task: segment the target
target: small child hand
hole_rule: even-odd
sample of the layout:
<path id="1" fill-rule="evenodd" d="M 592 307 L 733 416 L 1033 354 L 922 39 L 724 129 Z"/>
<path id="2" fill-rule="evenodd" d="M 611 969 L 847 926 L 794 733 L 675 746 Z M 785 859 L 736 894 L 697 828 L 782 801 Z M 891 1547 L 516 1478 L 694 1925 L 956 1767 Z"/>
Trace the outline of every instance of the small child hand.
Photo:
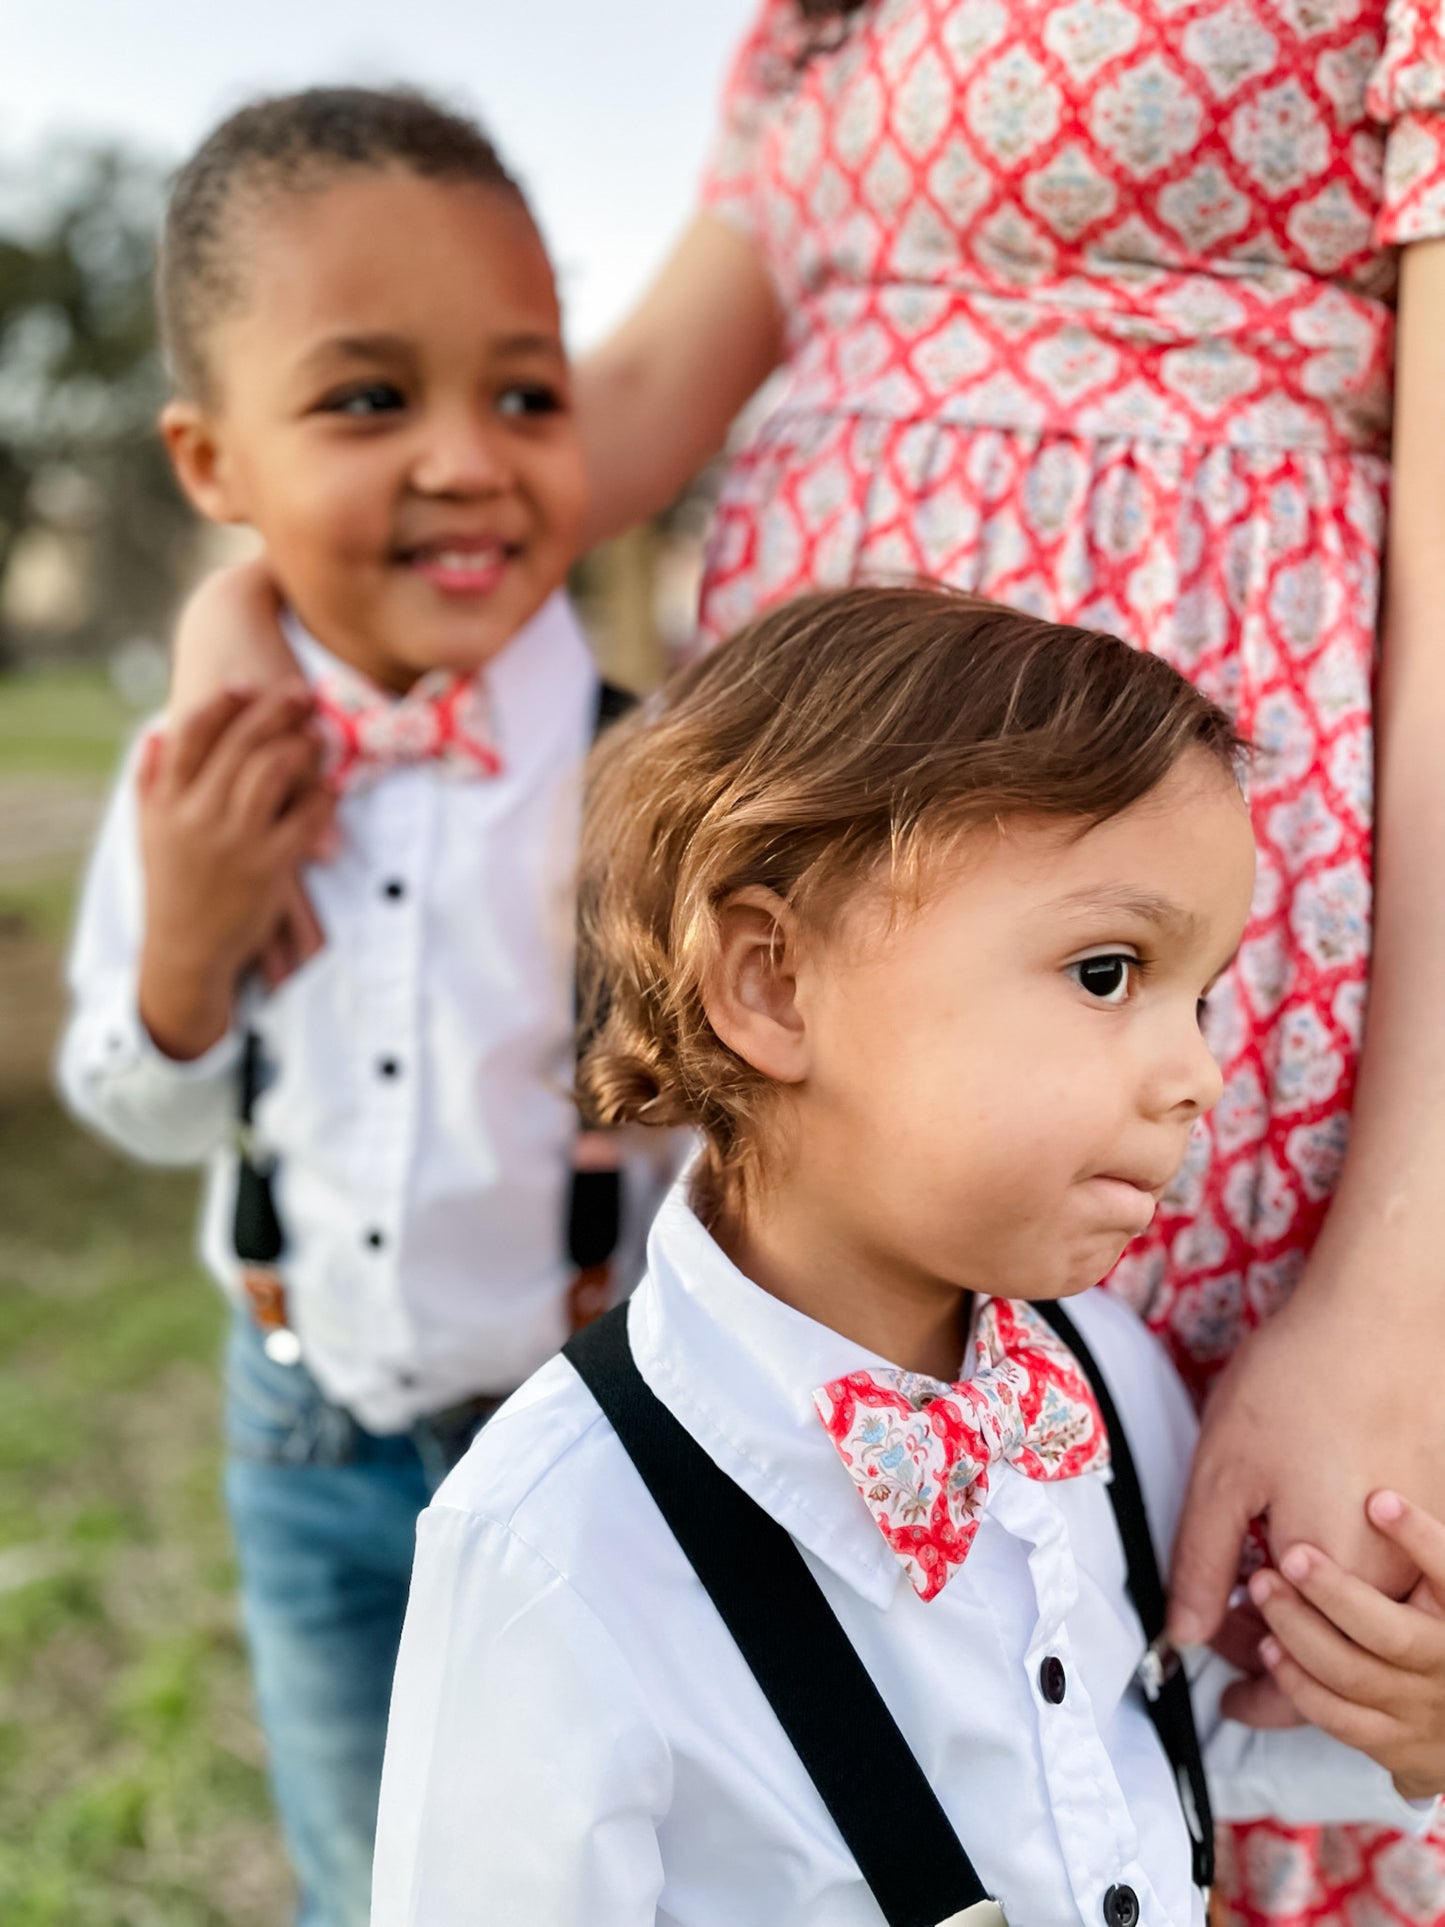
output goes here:
<path id="1" fill-rule="evenodd" d="M 275 990 L 325 946 L 324 932 L 308 894 L 298 877 L 293 876 L 285 887 L 275 923 L 261 946 L 256 962 L 262 980 L 268 990 Z"/>
<path id="2" fill-rule="evenodd" d="M 1390 1772 L 1398 1791 L 1407 1798 L 1426 1798 L 1445 1792 L 1445 1524 L 1391 1492 L 1376 1492 L 1365 1507 L 1370 1523 L 1416 1563 L 1422 1575 L 1407 1599 L 1398 1602 L 1340 1567 L 1317 1548 L 1297 1544 L 1283 1554 L 1279 1571 L 1260 1570 L 1250 1579 L 1250 1597 L 1270 1629 L 1259 1652 L 1280 1690 L 1304 1719 L 1370 1756 Z"/>
<path id="3" fill-rule="evenodd" d="M 182 1061 L 199 1056 L 223 1035 L 229 1021 L 236 978 L 260 951 L 294 888 L 297 867 L 314 849 L 331 819 L 335 799 L 320 777 L 321 747 L 310 729 L 310 697 L 293 686 L 258 695 L 232 690 L 213 698 L 174 729 L 147 742 L 138 777 L 140 837 L 146 887 L 146 922 L 139 990 L 142 1020 L 160 1049 Z"/>

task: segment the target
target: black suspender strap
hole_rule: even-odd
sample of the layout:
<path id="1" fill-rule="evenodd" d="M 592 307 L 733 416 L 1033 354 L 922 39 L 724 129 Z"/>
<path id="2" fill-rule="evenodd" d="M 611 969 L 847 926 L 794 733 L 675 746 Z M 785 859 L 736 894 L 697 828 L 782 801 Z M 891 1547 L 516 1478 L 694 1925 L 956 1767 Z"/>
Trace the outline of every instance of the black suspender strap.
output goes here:
<path id="1" fill-rule="evenodd" d="M 1152 1653 L 1165 1628 L 1166 1602 L 1142 1495 L 1125 1430 L 1107 1382 L 1075 1324 L 1059 1302 L 1039 1302 L 1034 1307 L 1068 1347 L 1089 1380 L 1102 1413 L 1110 1441 L 1112 1474 L 1109 1492 L 1127 1564 L 1128 1589 Z M 1176 1658 L 1171 1671 L 1145 1686 L 1146 1706 L 1175 1774 L 1192 1842 L 1194 1883 L 1207 1890 L 1214 1881 L 1214 1844 L 1211 1808 L 1186 1675 Z"/>
<path id="2" fill-rule="evenodd" d="M 615 1430 L 765 1694 L 891 1927 L 937 1927 L 979 1905 L 978 1923 L 1002 1922 L 896 1723 L 788 1533 L 715 1464 L 645 1384 L 631 1355 L 623 1304 L 574 1336 L 564 1350 Z M 838 1710 L 848 1708 L 848 1745 L 839 1745 Z"/>
<path id="3" fill-rule="evenodd" d="M 253 1140 L 253 1115 L 262 1080 L 262 1044 L 256 1030 L 248 1029 L 244 1040 L 238 1104 L 238 1167 L 233 1229 L 234 1250 L 244 1265 L 272 1267 L 283 1253 L 284 1239 L 274 1202 L 271 1162 L 258 1155 Z"/>

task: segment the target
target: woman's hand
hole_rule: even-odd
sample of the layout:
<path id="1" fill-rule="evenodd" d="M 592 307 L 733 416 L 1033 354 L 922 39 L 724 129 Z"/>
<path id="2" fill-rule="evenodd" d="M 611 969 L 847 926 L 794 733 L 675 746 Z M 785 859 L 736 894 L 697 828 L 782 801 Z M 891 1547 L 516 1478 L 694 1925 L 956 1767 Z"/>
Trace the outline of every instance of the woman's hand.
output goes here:
<path id="1" fill-rule="evenodd" d="M 1445 1793 L 1445 1524 L 1391 1491 L 1372 1493 L 1366 1509 L 1370 1523 L 1421 1576 L 1407 1600 L 1398 1602 L 1350 1573 L 1310 1544 L 1293 1544 L 1283 1555 L 1279 1571 L 1260 1570 L 1249 1581 L 1250 1598 L 1269 1629 L 1259 1653 L 1278 1688 L 1300 1717 L 1384 1765 L 1403 1797 L 1420 1800 Z M 1224 1712 L 1237 1718 L 1238 1708 L 1226 1694 Z"/>
<path id="2" fill-rule="evenodd" d="M 1445 1513 L 1445 1403 L 1439 1393 L 1439 1361 L 1445 1357 L 1445 1309 L 1418 1312 L 1407 1330 L 1389 1325 L 1382 1290 L 1346 1293 L 1327 1280 L 1307 1276 L 1289 1305 L 1243 1344 L 1208 1403 L 1172 1564 L 1170 1634 L 1182 1646 L 1212 1638 L 1238 1576 L 1241 1544 L 1251 1519 L 1266 1513 L 1273 1556 L 1299 1541 L 1322 1547 L 1366 1581 L 1398 1596 L 1416 1576 L 1404 1543 L 1369 1530 L 1364 1511 L 1366 1496 L 1382 1486 L 1406 1486 L 1426 1504 Z"/>
<path id="3" fill-rule="evenodd" d="M 1244 1344 L 1208 1409 L 1175 1557 L 1172 1626 L 1180 1640 L 1208 1637 L 1224 1608 L 1246 1519 L 1267 1509 L 1274 1555 L 1300 1540 L 1388 1590 L 1402 1593 L 1414 1577 L 1402 1542 L 1367 1532 L 1361 1507 L 1375 1488 L 1401 1489 L 1445 1517 L 1445 1403 L 1438 1386 L 1445 1352 L 1445 1259 L 1437 1200 L 1445 1153 L 1445 1023 L 1439 986 L 1445 943 L 1445 806 L 1445 544 L 1445 241 L 1428 241 L 1403 250 L 1398 315 L 1395 424 L 1385 607 L 1377 706 L 1378 830 L 1374 944 L 1367 1022 L 1345 1167 L 1318 1244 L 1290 1304 Z"/>

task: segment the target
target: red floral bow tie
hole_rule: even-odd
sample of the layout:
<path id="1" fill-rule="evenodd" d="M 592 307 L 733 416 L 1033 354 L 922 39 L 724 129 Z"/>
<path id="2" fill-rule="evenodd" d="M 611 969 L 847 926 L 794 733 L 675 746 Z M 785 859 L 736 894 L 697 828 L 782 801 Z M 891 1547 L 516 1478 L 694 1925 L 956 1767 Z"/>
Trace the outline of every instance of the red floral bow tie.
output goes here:
<path id="1" fill-rule="evenodd" d="M 850 1373 L 813 1394 L 823 1423 L 880 1528 L 922 1599 L 934 1598 L 966 1559 L 987 1501 L 990 1467 L 1003 1461 L 1035 1480 L 1064 1479 L 1103 1469 L 1110 1463 L 1107 1433 L 1094 1393 L 1070 1351 L 1027 1303 L 988 1298 L 980 1306 L 974 1338 L 975 1377 L 952 1385 L 893 1367 Z"/>
<path id="2" fill-rule="evenodd" d="M 503 764 L 492 739 L 488 703 L 479 677 L 438 670 L 428 672 L 401 698 L 387 695 L 359 675 L 330 669 L 315 684 L 316 713 L 325 744 L 327 777 L 339 789 L 354 788 L 399 767 L 433 761 L 453 775 L 474 777 L 499 775 Z"/>

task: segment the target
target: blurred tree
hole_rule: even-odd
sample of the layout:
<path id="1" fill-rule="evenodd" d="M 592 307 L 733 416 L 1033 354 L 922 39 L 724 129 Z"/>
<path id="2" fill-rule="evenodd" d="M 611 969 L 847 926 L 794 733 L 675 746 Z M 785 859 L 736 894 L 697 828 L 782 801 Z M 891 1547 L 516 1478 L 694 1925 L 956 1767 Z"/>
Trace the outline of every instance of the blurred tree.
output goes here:
<path id="1" fill-rule="evenodd" d="M 153 325 L 150 275 L 163 191 L 163 172 L 153 161 L 119 148 L 54 147 L 8 182 L 0 206 L 0 593 L 22 535 L 46 525 L 80 537 L 89 575 L 88 618 L 75 641 L 100 648 L 137 633 L 159 633 L 173 601 L 193 537 L 191 517 L 173 484 L 152 424 L 166 386 Z M 0 652 L 17 641 L 0 631 Z"/>

